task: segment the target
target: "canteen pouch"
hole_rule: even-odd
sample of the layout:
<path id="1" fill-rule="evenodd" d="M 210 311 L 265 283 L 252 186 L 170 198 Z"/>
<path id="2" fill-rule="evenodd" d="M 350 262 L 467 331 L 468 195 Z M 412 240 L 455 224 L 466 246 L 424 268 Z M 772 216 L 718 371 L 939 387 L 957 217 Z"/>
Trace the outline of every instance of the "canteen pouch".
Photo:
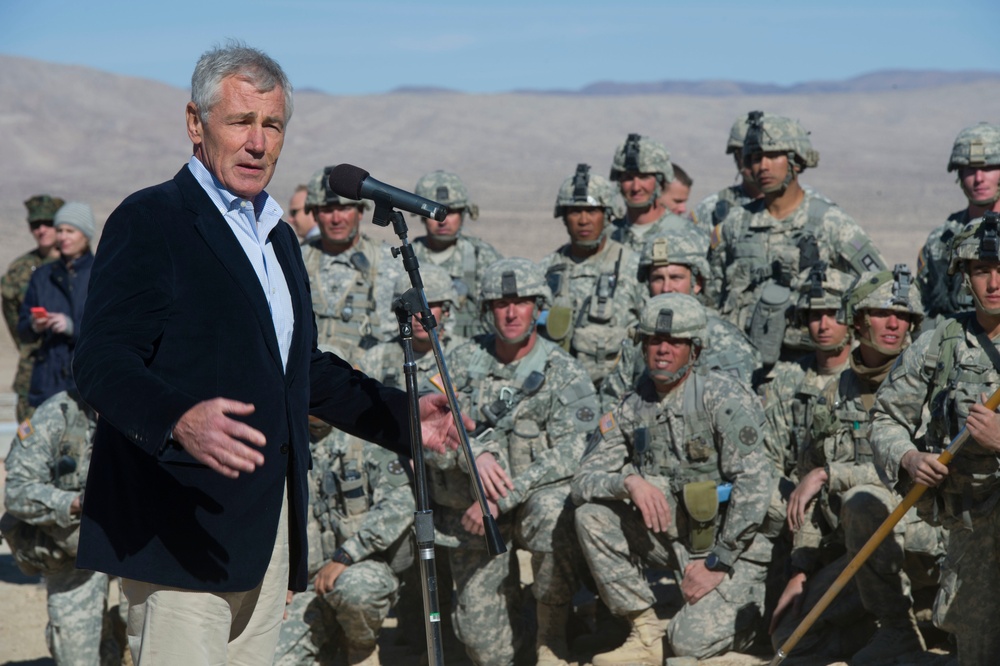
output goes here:
<path id="1" fill-rule="evenodd" d="M 574 318 L 572 309 L 565 306 L 553 306 L 548 311 L 548 315 L 546 323 L 546 331 L 548 338 L 559 344 L 564 350 L 569 351 L 572 338 Z"/>
<path id="2" fill-rule="evenodd" d="M 691 553 L 699 553 L 709 551 L 715 544 L 716 516 L 718 516 L 719 502 L 718 490 L 714 481 L 704 481 L 684 484 L 682 493 L 684 504 L 689 520 L 688 539 Z"/>
<path id="3" fill-rule="evenodd" d="M 35 525 L 23 522 L 9 513 L 4 513 L 0 520 L 0 532 L 10 548 L 15 562 L 22 573 L 31 576 L 52 572 L 74 559 L 78 540 L 78 525 L 63 527 L 51 527 L 44 530 Z M 53 529 L 59 536 L 49 534 Z"/>
<path id="4" fill-rule="evenodd" d="M 758 302 L 751 316 L 749 335 L 751 341 L 760 353 L 762 362 L 765 366 L 775 364 L 779 358 L 786 328 L 786 314 L 791 302 L 791 289 L 772 280 L 765 283 Z"/>

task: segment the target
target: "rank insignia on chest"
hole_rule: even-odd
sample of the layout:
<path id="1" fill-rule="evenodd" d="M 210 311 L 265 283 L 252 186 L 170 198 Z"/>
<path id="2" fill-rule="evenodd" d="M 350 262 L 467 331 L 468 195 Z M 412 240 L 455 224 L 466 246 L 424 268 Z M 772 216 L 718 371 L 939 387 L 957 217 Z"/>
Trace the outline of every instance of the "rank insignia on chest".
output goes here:
<path id="1" fill-rule="evenodd" d="M 616 427 L 612 412 L 608 412 L 602 416 L 599 425 L 600 430 L 603 435 L 612 430 Z"/>

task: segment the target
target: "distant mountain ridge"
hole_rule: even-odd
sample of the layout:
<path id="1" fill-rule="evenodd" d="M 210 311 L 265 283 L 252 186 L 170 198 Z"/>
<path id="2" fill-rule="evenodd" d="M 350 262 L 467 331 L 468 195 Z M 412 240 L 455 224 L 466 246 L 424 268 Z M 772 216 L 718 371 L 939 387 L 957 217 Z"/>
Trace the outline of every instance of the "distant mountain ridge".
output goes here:
<path id="1" fill-rule="evenodd" d="M 666 80 L 655 82 L 624 83 L 613 81 L 594 82 L 578 89 L 518 89 L 510 92 L 522 94 L 556 95 L 607 96 L 674 94 L 717 97 L 743 95 L 769 95 L 871 92 L 926 89 L 985 81 L 1000 81 L 1000 72 L 980 70 L 959 71 L 919 70 L 881 70 L 842 80 L 815 80 L 788 85 L 720 80 L 702 80 L 694 81 Z M 458 93 L 463 91 L 435 86 L 402 86 L 389 92 L 415 94 Z"/>

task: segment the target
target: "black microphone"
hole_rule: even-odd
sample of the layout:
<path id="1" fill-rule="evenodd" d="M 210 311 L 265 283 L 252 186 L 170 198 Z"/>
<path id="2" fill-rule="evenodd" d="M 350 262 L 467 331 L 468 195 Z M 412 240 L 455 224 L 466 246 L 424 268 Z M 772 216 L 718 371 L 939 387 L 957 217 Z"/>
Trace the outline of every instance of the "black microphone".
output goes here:
<path id="1" fill-rule="evenodd" d="M 369 199 L 378 203 L 385 203 L 395 208 L 421 216 L 443 221 L 448 213 L 447 207 L 430 200 L 381 182 L 371 177 L 369 172 L 356 166 L 344 163 L 336 166 L 330 171 L 328 182 L 331 190 L 343 197 L 356 200 Z"/>

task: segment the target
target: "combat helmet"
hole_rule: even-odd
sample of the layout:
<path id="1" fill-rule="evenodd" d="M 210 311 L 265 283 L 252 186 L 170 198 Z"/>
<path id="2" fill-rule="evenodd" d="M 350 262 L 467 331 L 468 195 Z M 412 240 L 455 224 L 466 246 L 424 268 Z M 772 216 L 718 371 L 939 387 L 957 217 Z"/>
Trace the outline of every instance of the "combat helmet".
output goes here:
<path id="1" fill-rule="evenodd" d="M 889 356 L 897 356 L 909 343 L 909 332 L 918 328 L 924 317 L 924 313 L 918 289 L 914 283 L 912 274 L 906 264 L 896 264 L 892 271 L 867 271 L 858 276 L 854 283 L 844 297 L 845 316 L 846 322 L 853 323 L 857 315 L 862 314 L 867 319 L 871 310 L 885 310 L 907 315 L 910 323 L 907 339 L 900 348 L 896 349 L 884 347 L 874 340 L 859 336 L 859 342 Z"/>
<path id="2" fill-rule="evenodd" d="M 469 201 L 468 191 L 463 181 L 454 173 L 441 170 L 437 170 L 421 176 L 413 190 L 418 196 L 435 201 L 445 206 L 450 210 L 455 210 L 467 212 L 469 217 L 474 220 L 480 215 L 478 205 Z"/>
<path id="3" fill-rule="evenodd" d="M 694 291 L 695 281 L 700 276 L 704 282 L 710 278 L 710 268 L 707 260 L 704 238 L 691 226 L 676 230 L 671 230 L 669 234 L 651 239 L 644 243 L 640 257 L 638 276 L 639 281 L 648 284 L 650 273 L 656 268 L 673 264 L 686 266 L 692 271 L 692 295 Z"/>
<path id="4" fill-rule="evenodd" d="M 948 274 L 952 275 L 962 271 L 965 287 L 972 296 L 977 308 L 990 315 L 1000 314 L 1000 308 L 987 309 L 972 290 L 969 272 L 964 267 L 964 262 L 971 260 L 979 260 L 991 262 L 1000 262 L 1000 213 L 989 211 L 982 217 L 971 221 L 953 238 Z"/>
<path id="5" fill-rule="evenodd" d="M 554 218 L 562 218 L 565 214 L 565 208 L 574 206 L 593 207 L 599 207 L 604 209 L 605 221 L 610 221 L 613 215 L 614 189 L 608 181 L 599 175 L 590 173 L 590 166 L 586 164 L 578 164 L 575 175 L 565 180 L 559 190 L 554 209 Z"/>
<path id="6" fill-rule="evenodd" d="M 483 323 L 490 332 L 499 335 L 490 308 L 490 302 L 505 298 L 518 298 L 535 297 L 535 322 L 544 307 L 552 302 L 551 292 L 546 282 L 544 271 L 536 263 L 524 258 L 503 258 L 492 263 L 485 269 L 480 285 L 480 306 Z M 534 323 L 519 339 L 504 339 L 510 343 L 517 343 L 526 339 L 534 328 Z"/>
<path id="7" fill-rule="evenodd" d="M 460 300 L 449 272 L 437 265 L 428 262 L 420 266 L 420 270 L 425 296 L 428 304 L 442 303 L 446 306 L 457 304 Z M 398 298 L 412 286 L 409 275 L 404 272 L 394 283 L 394 298 Z"/>
<path id="8" fill-rule="evenodd" d="M 809 270 L 799 288 L 799 297 L 794 314 L 794 323 L 799 328 L 798 337 L 802 347 L 837 352 L 851 341 L 851 330 L 849 326 L 843 341 L 830 345 L 819 345 L 811 338 L 808 328 L 810 312 L 822 310 L 832 310 L 836 312 L 835 319 L 839 324 L 846 324 L 843 299 L 854 281 L 854 276 L 827 266 L 825 262 L 819 262 Z"/>
<path id="9" fill-rule="evenodd" d="M 615 153 L 610 173 L 610 181 L 619 181 L 624 172 L 633 172 L 656 175 L 659 187 L 654 198 L 659 196 L 661 188 L 674 179 L 673 170 L 669 153 L 664 145 L 649 137 L 641 136 L 636 133 L 630 133 L 624 143 L 618 147 Z"/>
<path id="10" fill-rule="evenodd" d="M 760 152 L 784 152 L 788 154 L 790 163 L 794 161 L 800 165 L 800 170 L 818 166 L 819 154 L 812 146 L 808 132 L 796 121 L 786 117 L 764 113 L 763 111 L 750 111 L 747 117 L 747 132 L 744 138 L 742 151 L 744 165 L 748 167 L 752 154 Z M 791 169 L 786 181 L 791 182 Z"/>
<path id="11" fill-rule="evenodd" d="M 967 127 L 960 131 L 954 142 L 947 169 L 950 172 L 967 166 L 980 167 L 1000 164 L 1000 125 L 981 122 L 975 125 Z"/>
<path id="12" fill-rule="evenodd" d="M 699 350 L 706 345 L 707 316 L 704 308 L 694 297 L 680 293 L 663 293 L 647 300 L 642 309 L 638 324 L 635 329 L 635 342 L 641 342 L 653 336 L 665 336 L 692 341 L 692 350 L 687 363 L 673 371 L 647 367 L 646 371 L 653 379 L 666 384 L 674 383 L 684 377 L 697 360 Z M 648 348 L 644 343 L 642 346 L 644 358 L 648 353 Z"/>
<path id="13" fill-rule="evenodd" d="M 308 184 L 304 208 L 308 212 L 327 205 L 357 206 L 366 209 L 370 206 L 368 202 L 350 199 L 340 196 L 330 188 L 329 179 L 333 166 L 328 166 L 314 172 Z"/>

